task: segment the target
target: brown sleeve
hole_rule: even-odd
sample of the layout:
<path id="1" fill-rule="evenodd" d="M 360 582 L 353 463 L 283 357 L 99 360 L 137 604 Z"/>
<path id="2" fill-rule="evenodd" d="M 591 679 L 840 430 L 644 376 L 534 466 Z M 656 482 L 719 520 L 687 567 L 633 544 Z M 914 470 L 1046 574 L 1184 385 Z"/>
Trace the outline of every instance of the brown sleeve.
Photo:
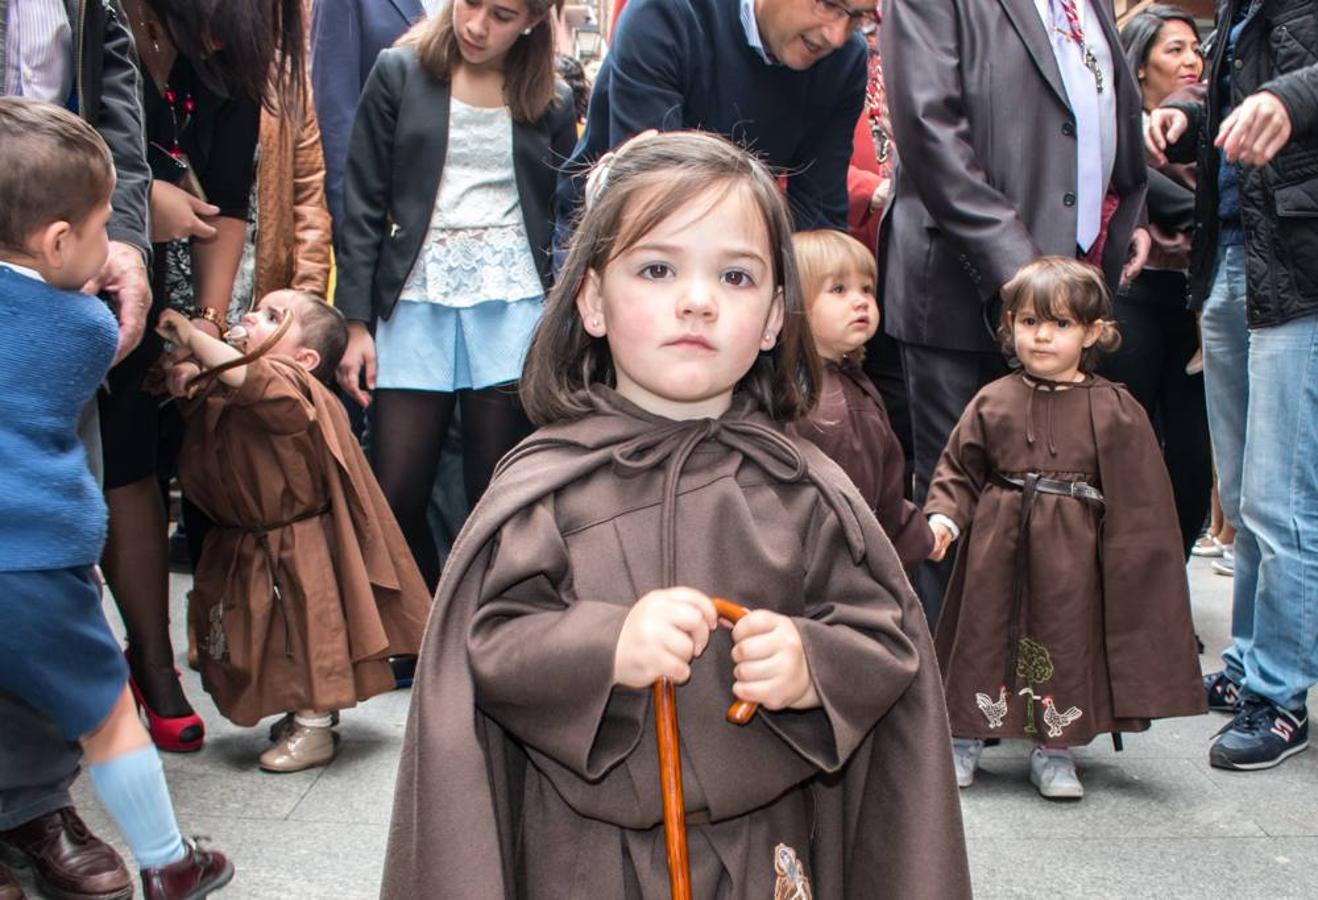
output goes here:
<path id="1" fill-rule="evenodd" d="M 991 468 L 983 419 L 980 412 L 981 406 L 978 396 L 967 408 L 952 434 L 935 470 L 924 508 L 924 515 L 942 514 L 952 519 L 963 532 L 970 524 L 978 498 L 991 474 Z"/>
<path id="2" fill-rule="evenodd" d="M 325 297 L 328 287 L 331 259 L 331 221 L 325 194 L 325 166 L 320 131 L 308 84 L 306 97 L 303 104 L 303 122 L 296 139 L 293 161 L 294 235 L 295 239 L 294 270 L 291 287 Z"/>
<path id="3" fill-rule="evenodd" d="M 765 722 L 797 752 L 824 771 L 833 772 L 841 768 L 883 715 L 903 696 L 913 679 L 919 664 L 917 651 L 902 630 L 901 602 L 876 580 L 867 564 L 853 561 L 839 518 L 821 500 L 809 537 L 805 591 L 805 616 L 793 619 L 801 635 L 812 680 L 822 706 L 814 710 L 765 713 Z"/>
<path id="4" fill-rule="evenodd" d="M 526 509 L 511 518 L 501 530 L 482 584 L 480 606 L 471 623 L 467 641 L 478 707 L 519 740 L 555 760 L 586 780 L 596 780 L 631 753 L 642 737 L 649 692 L 613 687 L 613 665 L 618 636 L 630 607 L 575 597 L 567 549 L 554 517 L 550 500 Z"/>
<path id="5" fill-rule="evenodd" d="M 235 389 L 217 383 L 207 402 L 219 402 L 243 408 L 256 417 L 268 431 L 278 434 L 295 434 L 305 430 L 316 420 L 315 408 L 301 379 L 311 377 L 291 362 L 264 357 L 247 364 L 247 373 L 242 385 Z"/>
<path id="6" fill-rule="evenodd" d="M 903 565 L 909 570 L 928 557 L 933 548 L 934 538 L 926 518 L 919 508 L 906 498 L 904 488 L 905 458 L 900 444 L 880 406 L 883 417 L 881 424 L 885 427 L 877 428 L 874 437 L 874 452 L 881 457 L 881 481 L 877 488 L 876 516 L 882 528 L 892 542 Z"/>

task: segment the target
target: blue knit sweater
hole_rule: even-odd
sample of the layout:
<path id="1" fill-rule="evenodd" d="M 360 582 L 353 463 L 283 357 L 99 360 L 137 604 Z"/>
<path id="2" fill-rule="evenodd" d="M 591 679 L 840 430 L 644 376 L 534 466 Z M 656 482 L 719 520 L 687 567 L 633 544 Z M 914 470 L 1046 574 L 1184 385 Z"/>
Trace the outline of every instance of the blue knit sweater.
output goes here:
<path id="1" fill-rule="evenodd" d="M 797 229 L 847 228 L 848 199 L 846 181 L 854 129 L 863 107 L 868 58 L 863 40 L 857 35 L 804 72 L 769 63 L 750 46 L 740 16 L 740 0 L 629 0 L 619 21 L 614 41 L 597 77 L 590 102 L 586 128 L 559 181 L 555 210 L 560 228 L 571 221 L 582 190 L 581 171 L 608 150 L 643 130 L 699 129 L 719 133 L 752 150 L 772 166 L 788 171 L 788 196 Z"/>
<path id="2" fill-rule="evenodd" d="M 60 290 L 0 266 L 0 571 L 56 569 L 91 565 L 99 559 L 106 533 L 106 506 L 89 468 L 86 452 L 77 435 L 79 416 L 109 369 L 116 348 L 117 327 L 111 312 L 95 297 Z"/>

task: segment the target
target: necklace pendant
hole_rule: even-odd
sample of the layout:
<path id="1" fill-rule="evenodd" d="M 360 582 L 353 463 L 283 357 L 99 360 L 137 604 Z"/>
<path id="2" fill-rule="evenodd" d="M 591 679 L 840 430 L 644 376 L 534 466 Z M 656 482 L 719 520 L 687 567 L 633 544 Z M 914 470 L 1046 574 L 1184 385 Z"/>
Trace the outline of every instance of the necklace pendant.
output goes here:
<path id="1" fill-rule="evenodd" d="M 1104 89 L 1104 82 L 1103 73 L 1096 56 L 1087 44 L 1084 49 L 1084 64 L 1091 72 L 1095 80 L 1097 93 L 1102 93 Z"/>

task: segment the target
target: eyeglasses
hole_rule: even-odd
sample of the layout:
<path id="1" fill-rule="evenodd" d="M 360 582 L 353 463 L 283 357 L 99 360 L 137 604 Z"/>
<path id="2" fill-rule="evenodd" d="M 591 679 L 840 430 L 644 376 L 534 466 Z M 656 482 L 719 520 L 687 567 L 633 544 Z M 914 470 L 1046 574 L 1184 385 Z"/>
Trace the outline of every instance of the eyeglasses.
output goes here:
<path id="1" fill-rule="evenodd" d="M 858 28 L 868 31 L 876 27 L 879 23 L 879 15 L 876 7 L 861 9 L 854 9 L 836 0 L 814 0 L 814 10 L 819 17 L 830 22 L 838 22 L 847 19 L 849 27 Z"/>

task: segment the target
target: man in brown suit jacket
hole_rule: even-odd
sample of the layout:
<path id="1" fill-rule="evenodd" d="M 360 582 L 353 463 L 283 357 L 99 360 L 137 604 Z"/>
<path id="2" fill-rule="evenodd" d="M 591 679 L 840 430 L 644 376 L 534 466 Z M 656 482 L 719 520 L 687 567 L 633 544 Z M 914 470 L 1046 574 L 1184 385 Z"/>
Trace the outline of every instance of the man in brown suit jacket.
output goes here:
<path id="1" fill-rule="evenodd" d="M 1110 288 L 1140 271 L 1149 241 L 1142 227 L 1145 182 L 1140 93 L 1123 60 L 1109 0 L 885 0 L 880 38 L 892 129 L 900 157 L 881 264 L 885 330 L 901 344 L 914 438 L 915 500 L 923 502 L 935 463 L 964 408 L 980 387 L 1007 371 L 994 334 L 998 315 L 998 289 L 1024 264 L 1042 255 L 1099 257 Z M 935 622 L 947 574 L 926 568 L 918 581 L 930 622 Z M 1086 235 L 1082 212 L 1089 209 L 1093 220 Z M 1073 12 L 1078 27 L 1061 28 Z M 1081 170 L 1097 174 L 1081 183 Z"/>

